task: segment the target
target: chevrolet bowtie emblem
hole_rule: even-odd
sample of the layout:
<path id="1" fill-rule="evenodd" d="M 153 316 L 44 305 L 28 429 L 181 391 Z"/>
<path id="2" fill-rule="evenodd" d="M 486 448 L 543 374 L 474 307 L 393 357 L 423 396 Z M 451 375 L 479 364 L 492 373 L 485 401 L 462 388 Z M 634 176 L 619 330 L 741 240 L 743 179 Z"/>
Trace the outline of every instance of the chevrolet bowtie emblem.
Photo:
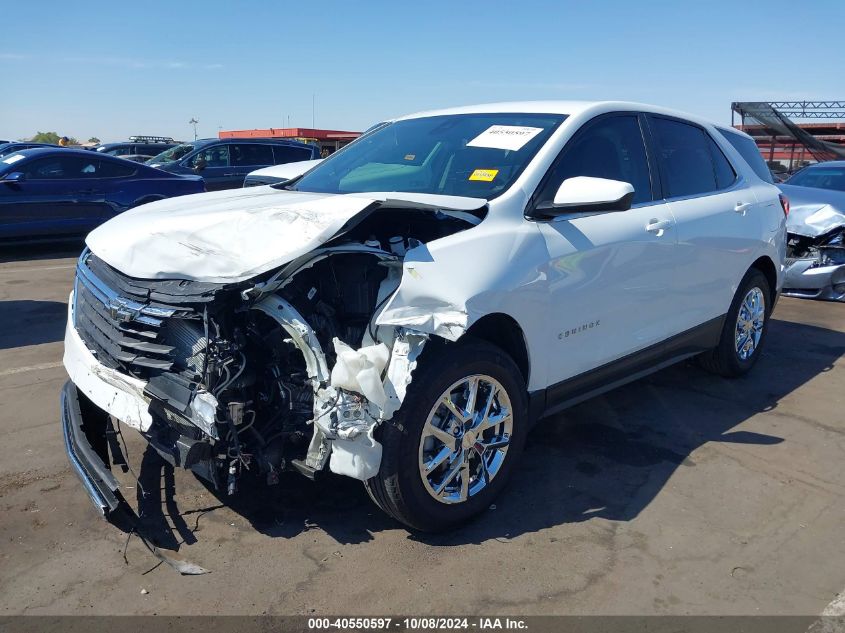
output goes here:
<path id="1" fill-rule="evenodd" d="M 135 313 L 119 302 L 111 301 L 108 306 L 109 313 L 112 319 L 122 322 L 128 321 L 132 319 Z"/>

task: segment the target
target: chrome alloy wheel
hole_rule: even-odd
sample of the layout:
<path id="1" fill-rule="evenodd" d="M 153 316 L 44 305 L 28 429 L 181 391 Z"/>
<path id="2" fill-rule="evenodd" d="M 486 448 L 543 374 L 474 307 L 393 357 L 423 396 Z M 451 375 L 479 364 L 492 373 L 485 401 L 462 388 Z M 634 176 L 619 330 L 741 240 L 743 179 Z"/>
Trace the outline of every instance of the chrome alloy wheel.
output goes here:
<path id="1" fill-rule="evenodd" d="M 512 433 L 513 420 L 510 399 L 500 383 L 488 375 L 472 375 L 457 381 L 444 391 L 431 410 L 424 425 L 419 450 L 419 470 L 425 488 L 437 501 L 448 504 L 464 502 L 484 489 L 496 475 L 503 465 Z"/>
<path id="2" fill-rule="evenodd" d="M 759 344 L 765 323 L 766 308 L 763 292 L 757 287 L 753 287 L 748 291 L 739 308 L 735 330 L 735 349 L 739 358 L 746 361 L 753 355 Z"/>

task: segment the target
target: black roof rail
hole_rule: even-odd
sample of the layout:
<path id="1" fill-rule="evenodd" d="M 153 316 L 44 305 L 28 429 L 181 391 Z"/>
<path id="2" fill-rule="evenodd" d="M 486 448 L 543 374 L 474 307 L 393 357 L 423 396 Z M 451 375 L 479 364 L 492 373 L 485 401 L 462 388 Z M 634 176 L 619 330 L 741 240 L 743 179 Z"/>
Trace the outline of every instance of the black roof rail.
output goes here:
<path id="1" fill-rule="evenodd" d="M 175 141 L 172 137 L 150 136 L 138 135 L 128 137 L 130 142 L 141 143 L 174 143 Z"/>

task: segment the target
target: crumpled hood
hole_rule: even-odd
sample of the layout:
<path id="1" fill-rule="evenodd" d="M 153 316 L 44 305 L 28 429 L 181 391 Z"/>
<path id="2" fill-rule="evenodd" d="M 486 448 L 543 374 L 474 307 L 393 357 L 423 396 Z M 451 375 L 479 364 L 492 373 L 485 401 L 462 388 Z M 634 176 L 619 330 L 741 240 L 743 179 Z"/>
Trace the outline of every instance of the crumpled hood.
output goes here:
<path id="1" fill-rule="evenodd" d="M 265 186 L 177 197 L 143 205 L 119 215 L 92 231 L 86 239 L 87 246 L 102 260 L 127 275 L 142 279 L 185 279 L 219 283 L 232 283 L 245 280 L 278 267 L 316 248 L 336 235 L 355 218 L 384 202 L 467 211 L 483 207 L 487 201 L 482 199 L 400 193 L 326 194 L 291 192 Z"/>
<path id="2" fill-rule="evenodd" d="M 845 192 L 791 185 L 779 185 L 784 194 L 790 199 L 790 211 L 787 221 L 787 232 L 806 237 L 818 237 L 825 234 L 834 229 L 845 226 Z"/>

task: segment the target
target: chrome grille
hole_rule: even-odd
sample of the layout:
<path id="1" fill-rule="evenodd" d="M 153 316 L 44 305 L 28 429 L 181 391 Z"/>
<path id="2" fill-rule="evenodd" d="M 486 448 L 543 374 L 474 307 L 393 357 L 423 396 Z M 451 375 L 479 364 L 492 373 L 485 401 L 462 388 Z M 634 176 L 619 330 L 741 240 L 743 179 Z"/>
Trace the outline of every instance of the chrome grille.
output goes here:
<path id="1" fill-rule="evenodd" d="M 74 326 L 86 345 L 103 365 L 134 375 L 149 376 L 150 372 L 170 370 L 174 364 L 174 348 L 166 339 L 166 321 L 175 314 L 176 310 L 157 307 L 120 296 L 95 275 L 86 264 L 89 253 L 85 251 L 79 261 L 74 292 Z"/>

